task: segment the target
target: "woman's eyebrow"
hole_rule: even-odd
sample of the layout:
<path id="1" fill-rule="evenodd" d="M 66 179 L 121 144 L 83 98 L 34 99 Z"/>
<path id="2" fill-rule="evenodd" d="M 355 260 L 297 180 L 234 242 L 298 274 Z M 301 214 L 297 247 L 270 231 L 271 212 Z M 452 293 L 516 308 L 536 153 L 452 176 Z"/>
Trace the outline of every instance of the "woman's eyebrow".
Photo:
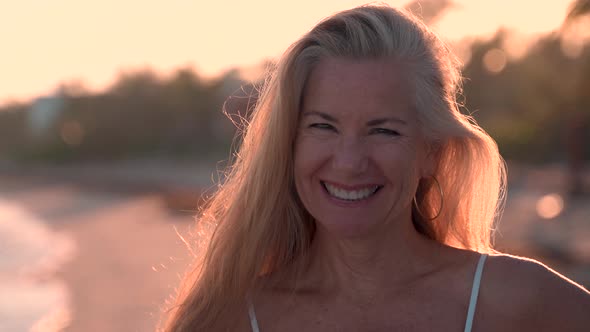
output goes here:
<path id="1" fill-rule="evenodd" d="M 406 121 L 399 118 L 393 117 L 387 117 L 383 118 L 379 118 L 366 122 L 367 126 L 377 126 L 386 123 L 390 122 L 394 123 L 398 123 L 402 125 L 407 125 Z"/>
<path id="2" fill-rule="evenodd" d="M 407 125 L 406 121 L 396 117 L 382 117 L 384 118 L 379 118 L 371 120 L 366 123 L 367 126 L 376 126 L 384 124 L 389 122 L 394 123 L 398 123 L 402 125 Z M 307 117 L 308 116 L 317 116 L 323 119 L 331 122 L 338 123 L 338 121 L 336 118 L 329 114 L 313 110 L 303 112 L 303 116 Z"/>
<path id="3" fill-rule="evenodd" d="M 325 120 L 330 121 L 336 123 L 338 123 L 338 120 L 334 117 L 326 113 L 321 112 L 312 110 L 310 111 L 305 111 L 303 114 L 303 116 L 318 116 L 324 119 Z"/>

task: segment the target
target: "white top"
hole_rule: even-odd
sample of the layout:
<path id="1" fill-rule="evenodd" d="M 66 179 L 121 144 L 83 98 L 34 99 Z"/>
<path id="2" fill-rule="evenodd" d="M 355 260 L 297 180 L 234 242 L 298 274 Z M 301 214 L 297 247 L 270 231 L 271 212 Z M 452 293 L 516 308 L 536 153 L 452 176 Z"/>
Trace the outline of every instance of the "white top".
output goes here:
<path id="1" fill-rule="evenodd" d="M 482 254 L 478 262 L 474 277 L 473 282 L 469 305 L 467 315 L 464 332 L 471 332 L 475 311 L 481 282 L 481 278 L 485 261 L 487 257 L 487 254 Z M 260 332 L 254 309 L 253 303 L 249 303 L 248 311 L 250 319 L 251 327 L 253 332 Z"/>

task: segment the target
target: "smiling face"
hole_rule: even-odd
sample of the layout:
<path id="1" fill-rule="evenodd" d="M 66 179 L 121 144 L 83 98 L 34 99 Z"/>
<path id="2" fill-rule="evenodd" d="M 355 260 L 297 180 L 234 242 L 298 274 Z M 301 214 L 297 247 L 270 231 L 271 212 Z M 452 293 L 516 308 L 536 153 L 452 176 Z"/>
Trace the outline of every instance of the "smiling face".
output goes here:
<path id="1" fill-rule="evenodd" d="M 294 176 L 297 192 L 304 206 L 315 219 L 319 229 L 347 237 L 353 237 L 380 231 L 397 223 L 411 222 L 411 203 L 420 178 L 429 175 L 431 161 L 427 158 L 426 145 L 418 126 L 416 113 L 413 109 L 413 93 L 408 79 L 399 64 L 391 60 L 356 60 L 335 58 L 321 60 L 311 73 L 305 87 L 295 150 Z"/>

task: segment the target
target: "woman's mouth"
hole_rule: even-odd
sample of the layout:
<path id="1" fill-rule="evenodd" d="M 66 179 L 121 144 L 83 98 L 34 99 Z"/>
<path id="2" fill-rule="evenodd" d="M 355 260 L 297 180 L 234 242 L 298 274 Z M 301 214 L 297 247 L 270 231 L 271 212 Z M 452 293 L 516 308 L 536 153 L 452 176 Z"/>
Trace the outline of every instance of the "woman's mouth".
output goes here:
<path id="1" fill-rule="evenodd" d="M 337 199 L 348 201 L 358 201 L 366 199 L 372 196 L 380 190 L 384 186 L 376 185 L 369 185 L 362 187 L 355 188 L 354 190 L 346 189 L 333 184 L 322 181 L 320 182 L 329 195 Z"/>

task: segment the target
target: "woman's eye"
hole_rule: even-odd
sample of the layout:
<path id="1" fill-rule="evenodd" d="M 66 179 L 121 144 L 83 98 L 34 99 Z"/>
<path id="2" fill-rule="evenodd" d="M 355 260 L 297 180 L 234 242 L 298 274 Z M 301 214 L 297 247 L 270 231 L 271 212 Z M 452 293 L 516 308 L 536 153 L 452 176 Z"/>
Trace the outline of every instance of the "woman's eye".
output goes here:
<path id="1" fill-rule="evenodd" d="M 320 129 L 327 130 L 336 130 L 332 125 L 325 123 L 314 123 L 307 126 L 310 128 Z"/>
<path id="2" fill-rule="evenodd" d="M 376 134 L 383 134 L 389 136 L 397 136 L 401 135 L 396 131 L 391 129 L 381 128 L 376 128 L 372 130 L 371 133 Z"/>

